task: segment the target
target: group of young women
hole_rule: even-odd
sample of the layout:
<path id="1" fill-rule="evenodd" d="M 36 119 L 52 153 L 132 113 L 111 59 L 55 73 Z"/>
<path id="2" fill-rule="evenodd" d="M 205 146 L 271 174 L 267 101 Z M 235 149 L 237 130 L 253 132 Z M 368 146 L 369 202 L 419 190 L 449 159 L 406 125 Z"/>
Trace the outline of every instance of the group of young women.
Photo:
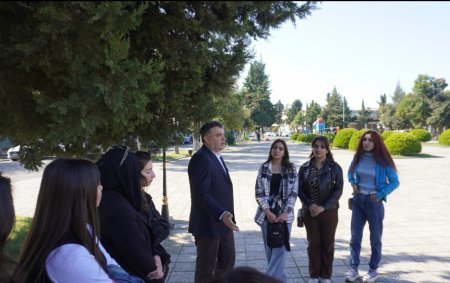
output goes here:
<path id="1" fill-rule="evenodd" d="M 150 154 L 146 152 L 133 152 L 127 147 L 111 147 L 96 164 L 88 160 L 75 158 L 59 158 L 53 161 L 44 169 L 35 212 L 30 228 L 22 248 L 20 257 L 13 273 L 1 273 L 1 282 L 27 283 L 32 282 L 112 282 L 140 283 L 145 282 L 164 282 L 170 261 L 170 256 L 161 245 L 161 241 L 169 236 L 170 224 L 156 210 L 151 198 L 144 190 L 152 181 L 155 176 Z M 1 211 L 0 248 L 2 249 L 14 221 L 10 184 L 0 177 Z M 9 214 L 9 222 L 2 218 Z M 0 256 L 0 263 L 2 267 L 4 259 Z"/>
<path id="2" fill-rule="evenodd" d="M 324 136 L 317 136 L 311 141 L 312 150 L 308 161 L 301 165 L 298 174 L 295 165 L 290 162 L 288 149 L 285 141 L 279 138 L 272 143 L 268 159 L 261 165 L 256 180 L 255 195 L 258 206 L 254 221 L 261 226 L 268 266 L 266 273 L 282 282 L 287 282 L 284 271 L 286 252 L 291 249 L 287 246 L 272 248 L 267 245 L 267 226 L 271 223 L 278 222 L 285 223 L 289 237 L 294 217 L 294 207 L 297 195 L 302 203 L 301 213 L 297 216 L 302 218 L 307 235 L 310 283 L 331 283 L 333 267 L 335 234 L 338 223 L 339 200 L 343 191 L 343 172 L 340 166 L 333 158 L 328 139 Z M 362 136 L 348 171 L 348 180 L 353 188 L 350 249 L 350 268 L 346 276 L 347 281 L 353 282 L 360 277 L 359 272 L 361 244 L 364 225 L 368 221 L 370 232 L 371 254 L 368 273 L 363 276 L 363 282 L 375 282 L 378 277 L 377 269 L 381 259 L 383 221 L 384 215 L 383 201 L 399 184 L 395 164 L 378 132 L 369 129 Z"/>

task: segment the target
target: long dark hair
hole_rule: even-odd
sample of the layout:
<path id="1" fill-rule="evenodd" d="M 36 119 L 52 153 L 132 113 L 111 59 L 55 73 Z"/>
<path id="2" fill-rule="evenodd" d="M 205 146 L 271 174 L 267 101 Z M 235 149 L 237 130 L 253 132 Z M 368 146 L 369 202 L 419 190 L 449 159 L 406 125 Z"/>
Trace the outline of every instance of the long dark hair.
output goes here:
<path id="1" fill-rule="evenodd" d="M 330 145 L 328 138 L 324 136 L 320 135 L 314 137 L 311 143 L 311 147 L 314 147 L 314 145 L 317 141 L 321 141 L 325 146 L 327 150 L 326 158 L 331 160 L 334 161 L 334 160 L 333 156 L 331 152 Z M 313 149 L 309 157 L 312 158 L 314 155 Z"/>
<path id="2" fill-rule="evenodd" d="M 282 166 L 288 170 L 292 169 L 293 168 L 293 164 L 290 161 L 289 157 L 289 153 L 288 148 L 286 142 L 282 139 L 276 139 L 271 145 L 268 158 L 264 163 L 265 165 L 273 160 L 271 153 L 272 149 L 276 143 L 282 143 L 284 148 L 284 155 L 281 162 Z"/>
<path id="3" fill-rule="evenodd" d="M 12 195 L 11 184 L 10 179 L 2 176 L 0 172 L 0 282 L 10 282 L 11 278 L 6 269 L 7 265 L 11 264 L 11 260 L 3 254 L 3 251 L 8 237 L 13 228 L 15 220 L 15 215 Z"/>
<path id="4" fill-rule="evenodd" d="M 379 133 L 373 130 L 368 130 L 361 135 L 351 166 L 351 170 L 354 170 L 356 166 L 359 162 L 362 154 L 364 153 L 363 144 L 363 140 L 366 134 L 370 134 L 372 139 L 374 143 L 373 156 L 377 163 L 381 164 L 383 166 L 388 166 L 392 168 L 397 171 L 396 165 L 395 164 Z"/>
<path id="5" fill-rule="evenodd" d="M 100 182 L 100 174 L 94 163 L 88 160 L 69 158 L 59 158 L 50 163 L 44 170 L 39 192 L 36 208 L 32 223 L 21 252 L 19 263 L 14 273 L 14 278 L 16 283 L 29 282 L 43 282 L 47 277 L 45 265 L 47 258 L 52 250 L 65 243 L 74 241 L 83 246 L 91 253 L 102 268 L 106 271 L 106 261 L 104 256 L 97 245 L 99 232 L 97 209 L 97 188 Z M 88 223 L 91 227 L 90 233 L 87 228 Z"/>

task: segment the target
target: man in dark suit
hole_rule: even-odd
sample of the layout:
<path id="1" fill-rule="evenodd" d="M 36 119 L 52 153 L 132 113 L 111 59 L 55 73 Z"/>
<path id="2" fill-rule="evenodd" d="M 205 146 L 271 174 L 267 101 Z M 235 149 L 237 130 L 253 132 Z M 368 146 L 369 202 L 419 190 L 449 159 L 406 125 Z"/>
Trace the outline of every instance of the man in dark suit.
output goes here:
<path id="1" fill-rule="evenodd" d="M 197 254 L 195 274 L 195 283 L 204 283 L 219 277 L 224 273 L 233 269 L 235 261 L 234 231 L 239 231 L 234 219 L 233 189 L 228 170 L 220 154 L 225 147 L 224 126 L 219 122 L 213 121 L 203 125 L 200 131 L 203 145 L 192 157 L 189 163 L 188 170 L 191 198 L 191 208 L 189 224 L 189 232 L 193 234 L 197 250 Z"/>

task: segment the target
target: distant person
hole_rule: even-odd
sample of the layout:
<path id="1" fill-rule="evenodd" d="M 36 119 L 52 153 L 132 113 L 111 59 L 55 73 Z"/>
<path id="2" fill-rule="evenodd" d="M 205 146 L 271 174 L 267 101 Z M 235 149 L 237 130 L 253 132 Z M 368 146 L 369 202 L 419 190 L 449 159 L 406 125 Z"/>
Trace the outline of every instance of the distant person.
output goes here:
<path id="1" fill-rule="evenodd" d="M 347 274 L 347 280 L 353 282 L 360 277 L 358 270 L 360 263 L 360 258 L 361 244 L 365 222 L 369 223 L 371 249 L 371 254 L 368 273 L 364 275 L 363 280 L 366 282 L 375 282 L 378 278 L 377 270 L 382 257 L 382 239 L 384 212 L 384 206 L 382 200 L 386 202 L 386 197 L 399 186 L 396 166 L 379 133 L 372 130 L 367 130 L 360 138 L 357 149 L 350 166 L 348 173 L 348 177 L 353 189 L 351 228 L 350 253 L 350 269 Z"/>
<path id="2" fill-rule="evenodd" d="M 302 204 L 302 215 L 308 242 L 309 273 L 310 277 L 309 283 L 331 283 L 334 257 L 335 234 L 338 223 L 338 216 L 339 200 L 343 191 L 343 173 L 341 167 L 334 160 L 330 148 L 329 140 L 324 136 L 317 136 L 311 141 L 312 151 L 310 155 L 310 160 L 306 162 L 300 167 L 298 175 L 299 179 L 299 190 L 298 194 Z"/>
<path id="3" fill-rule="evenodd" d="M 256 133 L 257 141 L 260 142 L 261 138 L 261 134 L 259 130 L 257 130 Z"/>
<path id="4" fill-rule="evenodd" d="M 108 274 L 110 266 L 115 269 L 122 270 L 115 260 L 110 257 L 98 240 L 99 228 L 97 209 L 102 197 L 102 189 L 99 172 L 95 165 L 89 160 L 66 158 L 60 158 L 51 162 L 44 170 L 40 187 L 36 208 L 30 229 L 23 245 L 18 265 L 14 273 L 14 282 L 18 283 L 39 282 L 65 282 L 69 283 L 84 282 L 88 283 L 101 282 L 114 282 Z M 115 281 L 118 282 L 143 282 L 134 277 L 135 281 Z"/>
<path id="5" fill-rule="evenodd" d="M 13 281 L 10 274 L 9 275 L 8 269 L 12 267 L 12 261 L 5 255 L 3 253 L 6 242 L 13 228 L 15 220 L 15 214 L 13 201 L 12 194 L 11 184 L 10 179 L 2 176 L 0 171 L 0 282 L 8 283 Z"/>
<path id="6" fill-rule="evenodd" d="M 255 195 L 258 206 L 254 221 L 261 227 L 265 248 L 266 256 L 268 264 L 266 274 L 278 279 L 282 282 L 286 282 L 287 278 L 284 269 L 287 255 L 287 251 L 290 251 L 289 240 L 292 224 L 294 220 L 294 208 L 298 193 L 298 178 L 295 166 L 289 161 L 289 154 L 286 142 L 281 139 L 277 139 L 271 145 L 268 158 L 261 166 L 258 172 L 255 187 Z M 285 245 L 277 248 L 272 248 L 267 245 L 267 229 L 268 223 L 284 223 L 288 231 Z"/>
<path id="7" fill-rule="evenodd" d="M 235 244 L 233 231 L 239 231 L 234 218 L 233 185 L 226 165 L 220 153 L 225 147 L 224 127 L 220 122 L 212 121 L 203 125 L 200 130 L 200 134 L 203 145 L 192 157 L 188 166 L 191 200 L 191 208 L 189 222 L 189 232 L 193 234 L 197 251 L 195 274 L 195 283 L 204 283 L 219 277 L 224 273 L 233 269 L 235 262 Z"/>
<path id="8" fill-rule="evenodd" d="M 209 283 L 280 283 L 282 282 L 251 267 L 247 267 L 241 266 L 243 267 L 237 267 L 230 271 L 224 274 L 221 278 L 210 281 Z"/>
<path id="9" fill-rule="evenodd" d="M 143 209 L 145 205 L 143 201 L 141 183 L 141 172 L 137 157 L 128 147 L 120 146 L 113 146 L 96 162 L 101 175 L 101 181 L 104 188 L 103 193 L 103 199 L 99 207 L 101 230 L 101 242 L 114 259 L 129 273 L 140 278 L 146 282 L 165 282 L 167 262 L 170 258 L 163 249 L 158 248 L 159 241 L 155 236 L 151 226 Z"/>

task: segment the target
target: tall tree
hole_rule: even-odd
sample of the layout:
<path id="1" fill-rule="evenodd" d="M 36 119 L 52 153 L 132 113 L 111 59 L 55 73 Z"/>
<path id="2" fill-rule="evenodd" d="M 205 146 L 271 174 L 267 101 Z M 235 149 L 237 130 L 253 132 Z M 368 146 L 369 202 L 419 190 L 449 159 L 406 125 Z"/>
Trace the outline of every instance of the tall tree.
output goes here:
<path id="1" fill-rule="evenodd" d="M 318 117 L 322 116 L 322 111 L 323 111 L 321 106 L 313 100 L 306 106 L 304 121 L 305 124 L 311 129 L 313 124 L 317 119 Z"/>
<path id="2" fill-rule="evenodd" d="M 265 64 L 261 61 L 253 61 L 251 64 L 243 86 L 246 94 L 246 105 L 251 111 L 251 117 L 256 125 L 264 127 L 270 127 L 276 120 L 276 110 L 270 100 L 270 83 L 268 75 L 265 72 Z"/>
<path id="3" fill-rule="evenodd" d="M 271 28 L 277 28 L 287 20 L 295 21 L 303 18 L 315 8 L 316 2 L 297 3 L 288 1 L 243 2 L 179 1 L 123 2 L 18 2 L 6 2 L 0 6 L 0 31 L 2 35 L 0 59 L 0 98 L 2 102 L 0 109 L 4 119 L 11 122 L 0 124 L 0 132 L 9 137 L 17 144 L 28 145 L 29 153 L 23 156 L 31 162 L 26 167 L 35 169 L 42 157 L 57 152 L 57 143 L 64 143 L 67 155 L 83 155 L 99 146 L 104 148 L 113 143 L 121 143 L 123 139 L 155 140 L 163 146 L 170 140 L 170 136 L 192 124 L 211 118 L 210 104 L 204 101 L 212 101 L 214 97 L 225 97 L 229 95 L 235 80 L 245 65 L 252 57 L 250 46 L 252 39 L 268 38 Z"/>
<path id="4" fill-rule="evenodd" d="M 294 118 L 302 109 L 302 104 L 301 100 L 297 99 L 293 101 L 292 105 L 287 109 L 286 113 L 287 119 L 287 123 L 289 123 L 293 122 Z"/>
<path id="5" fill-rule="evenodd" d="M 274 106 L 274 110 L 276 114 L 275 115 L 275 122 L 279 124 L 280 126 L 283 122 L 282 118 L 283 116 L 284 110 L 284 106 L 281 101 L 280 99 Z"/>
<path id="6" fill-rule="evenodd" d="M 364 100 L 362 100 L 362 103 L 360 111 L 359 110 L 357 119 L 361 128 L 367 128 L 367 124 L 369 119 L 369 111 L 367 111 L 364 104 Z"/>
<path id="7" fill-rule="evenodd" d="M 340 125 L 342 122 L 343 112 L 344 112 L 342 103 L 342 98 L 335 87 L 334 87 L 331 93 L 327 93 L 326 102 L 326 104 L 323 109 L 323 119 L 324 119 L 327 126 L 331 126 L 335 127 Z"/>

